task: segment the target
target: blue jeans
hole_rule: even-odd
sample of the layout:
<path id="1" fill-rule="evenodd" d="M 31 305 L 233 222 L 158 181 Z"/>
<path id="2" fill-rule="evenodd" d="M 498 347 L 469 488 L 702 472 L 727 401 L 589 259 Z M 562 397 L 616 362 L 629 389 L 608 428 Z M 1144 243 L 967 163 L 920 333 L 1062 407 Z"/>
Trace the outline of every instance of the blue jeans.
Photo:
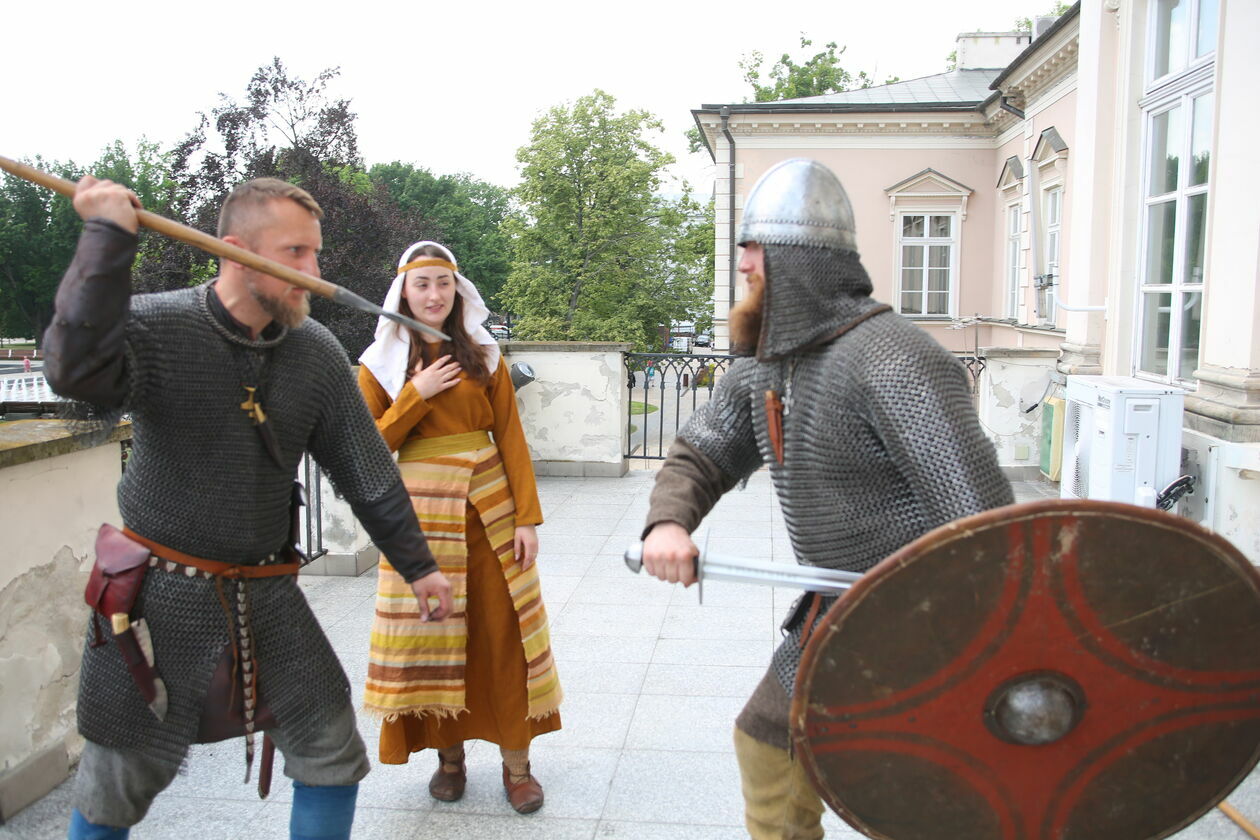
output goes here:
<path id="1" fill-rule="evenodd" d="M 126 840 L 129 836 L 129 828 L 121 828 L 96 824 L 88 821 L 77 808 L 72 811 L 68 834 L 68 840 Z"/>
<path id="2" fill-rule="evenodd" d="M 290 822 L 290 840 L 349 840 L 354 817 L 358 788 L 358 784 L 339 786 L 309 786 L 295 780 Z"/>

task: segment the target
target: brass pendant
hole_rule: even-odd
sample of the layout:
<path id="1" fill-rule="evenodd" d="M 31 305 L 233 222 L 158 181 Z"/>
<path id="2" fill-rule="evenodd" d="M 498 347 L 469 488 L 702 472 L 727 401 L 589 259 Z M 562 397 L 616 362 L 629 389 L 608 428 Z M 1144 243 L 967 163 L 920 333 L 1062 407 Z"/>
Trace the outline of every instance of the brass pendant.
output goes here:
<path id="1" fill-rule="evenodd" d="M 248 386 L 243 386 L 247 393 L 247 399 L 239 405 L 240 408 L 250 415 L 255 425 L 260 425 L 266 423 L 267 419 L 266 415 L 260 402 L 256 401 L 255 397 L 256 387 Z"/>

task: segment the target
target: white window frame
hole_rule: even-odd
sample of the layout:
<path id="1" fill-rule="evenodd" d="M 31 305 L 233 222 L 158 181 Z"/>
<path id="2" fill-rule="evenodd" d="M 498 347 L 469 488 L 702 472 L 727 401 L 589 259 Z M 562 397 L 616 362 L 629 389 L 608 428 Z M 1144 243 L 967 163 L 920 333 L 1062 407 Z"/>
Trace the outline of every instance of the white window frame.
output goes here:
<path id="1" fill-rule="evenodd" d="M 1175 85 L 1180 78 L 1206 65 L 1215 63 L 1215 48 L 1211 49 L 1202 56 L 1194 56 L 1199 34 L 1199 11 L 1205 2 L 1214 3 L 1217 7 L 1217 27 L 1219 33 L 1220 17 L 1220 6 L 1223 0 L 1180 0 L 1186 4 L 1188 25 L 1186 29 L 1186 52 L 1187 60 L 1185 66 L 1173 68 L 1162 76 L 1155 78 L 1156 42 L 1158 31 L 1160 0 L 1149 0 L 1149 13 L 1146 58 L 1143 77 L 1147 81 L 1145 92 L 1150 94 L 1167 85 Z"/>
<path id="2" fill-rule="evenodd" d="M 1023 286 L 1023 256 L 1024 252 L 1023 241 L 1023 220 L 1024 216 L 1022 200 L 1018 199 L 1007 204 L 1005 216 L 1006 246 L 1006 316 L 1019 322 L 1020 318 L 1020 296 Z"/>
<path id="3" fill-rule="evenodd" d="M 896 215 L 894 300 L 896 311 L 914 320 L 948 320 L 957 318 L 959 263 L 962 244 L 961 213 L 959 209 L 942 207 L 898 207 Z M 903 246 L 913 246 L 922 246 L 924 250 L 923 271 L 923 288 L 917 291 L 921 296 L 922 309 L 927 310 L 928 293 L 929 246 L 950 246 L 947 311 L 943 313 L 907 313 L 902 310 L 903 290 Z M 946 216 L 950 218 L 951 237 L 930 237 L 930 220 L 931 216 Z M 909 238 L 903 236 L 905 217 L 923 216 L 925 236 Z"/>
<path id="4" fill-rule="evenodd" d="M 1131 370 L 1136 377 L 1195 388 L 1194 371 L 1180 369 L 1184 354 L 1183 312 L 1196 295 L 1200 310 L 1199 339 L 1201 343 L 1203 296 L 1207 281 L 1206 272 L 1194 282 L 1187 282 L 1187 245 L 1191 200 L 1202 195 L 1203 213 L 1208 214 L 1210 185 L 1215 175 L 1212 163 L 1205 184 L 1190 185 L 1194 167 L 1194 100 L 1206 95 L 1214 96 L 1215 49 L 1197 57 L 1193 55 L 1198 38 L 1198 22 L 1201 3 L 1215 0 L 1185 0 L 1188 24 L 1185 29 L 1187 64 L 1154 79 L 1159 17 L 1159 0 L 1153 0 L 1148 23 L 1144 97 L 1140 100 L 1143 122 L 1139 254 Z M 1156 137 L 1153 127 L 1156 119 L 1180 107 L 1179 136 L 1168 138 L 1168 148 L 1178 151 L 1178 181 L 1169 191 L 1152 196 L 1151 174 Z M 1156 268 L 1149 263 L 1152 207 L 1171 202 L 1174 208 L 1171 283 L 1147 282 Z M 1142 368 L 1147 330 L 1147 299 L 1155 295 L 1170 295 L 1166 328 L 1158 334 L 1166 337 L 1167 348 L 1162 371 Z M 1209 216 L 1204 221 L 1204 241 L 1211 223 Z M 1214 137 L 1209 136 L 1208 147 L 1210 151 Z"/>
<path id="5" fill-rule="evenodd" d="M 1041 192 L 1043 228 L 1042 252 L 1046 274 L 1039 295 L 1038 309 L 1040 322 L 1044 325 L 1052 326 L 1056 324 L 1057 308 L 1055 304 L 1055 290 L 1061 287 L 1062 274 L 1061 259 L 1063 236 L 1063 219 L 1065 194 L 1063 182 L 1044 184 Z M 1052 201 L 1057 198 L 1057 218 L 1053 218 L 1050 212 Z"/>

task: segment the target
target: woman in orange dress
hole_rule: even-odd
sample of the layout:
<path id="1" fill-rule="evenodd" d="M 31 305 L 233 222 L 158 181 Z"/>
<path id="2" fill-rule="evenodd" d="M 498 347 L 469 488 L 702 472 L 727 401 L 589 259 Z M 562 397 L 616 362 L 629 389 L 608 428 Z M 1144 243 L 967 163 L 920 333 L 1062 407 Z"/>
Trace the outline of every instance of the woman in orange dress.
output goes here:
<path id="1" fill-rule="evenodd" d="M 422 622 L 409 588 L 385 558 L 381 559 L 365 697 L 365 710 L 381 717 L 380 762 L 405 764 L 412 752 L 435 747 L 440 763 L 428 786 L 432 797 L 447 802 L 461 798 L 466 784 L 464 741 L 479 738 L 500 745 L 506 798 L 520 814 L 539 809 L 544 794 L 529 765 L 529 744 L 535 736 L 560 729 L 560 691 L 535 562 L 538 546 L 535 526 L 543 521 L 530 456 L 517 410 L 513 385 L 497 344 L 481 324 L 489 313 L 475 287 L 459 273 L 454 256 L 443 246 L 425 240 L 404 251 L 384 306 L 445 332 L 452 340 L 440 341 L 380 318 L 374 343 L 360 356 L 359 386 L 386 442 L 399 456 L 399 467 L 424 533 L 452 587 L 453 613 L 441 622 Z"/>

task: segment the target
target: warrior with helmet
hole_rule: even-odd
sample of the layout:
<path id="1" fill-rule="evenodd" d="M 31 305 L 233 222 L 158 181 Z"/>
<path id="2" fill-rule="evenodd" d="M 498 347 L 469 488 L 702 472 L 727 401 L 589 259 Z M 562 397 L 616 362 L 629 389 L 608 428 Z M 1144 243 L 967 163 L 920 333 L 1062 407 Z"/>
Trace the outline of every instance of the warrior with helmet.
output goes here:
<path id="1" fill-rule="evenodd" d="M 975 416 L 967 374 L 959 362 L 925 332 L 870 296 L 873 286 L 859 259 L 852 208 L 836 175 L 816 161 L 795 158 L 774 166 L 756 183 L 745 204 L 739 238 L 749 295 L 729 315 L 733 351 L 744 356 L 717 385 L 712 401 L 697 411 L 679 434 L 656 481 L 644 530 L 643 565 L 660 579 L 692 584 L 697 550 L 689 535 L 719 499 L 764 464 L 768 465 L 798 563 L 863 572 L 910 541 L 947 522 L 1014 501 L 1011 489 Z M 746 825 L 752 838 L 819 838 L 823 806 L 788 744 L 790 699 L 805 640 L 836 598 L 811 593 L 798 600 L 784 625 L 785 637 L 765 675 L 736 721 L 735 741 L 746 807 Z"/>

